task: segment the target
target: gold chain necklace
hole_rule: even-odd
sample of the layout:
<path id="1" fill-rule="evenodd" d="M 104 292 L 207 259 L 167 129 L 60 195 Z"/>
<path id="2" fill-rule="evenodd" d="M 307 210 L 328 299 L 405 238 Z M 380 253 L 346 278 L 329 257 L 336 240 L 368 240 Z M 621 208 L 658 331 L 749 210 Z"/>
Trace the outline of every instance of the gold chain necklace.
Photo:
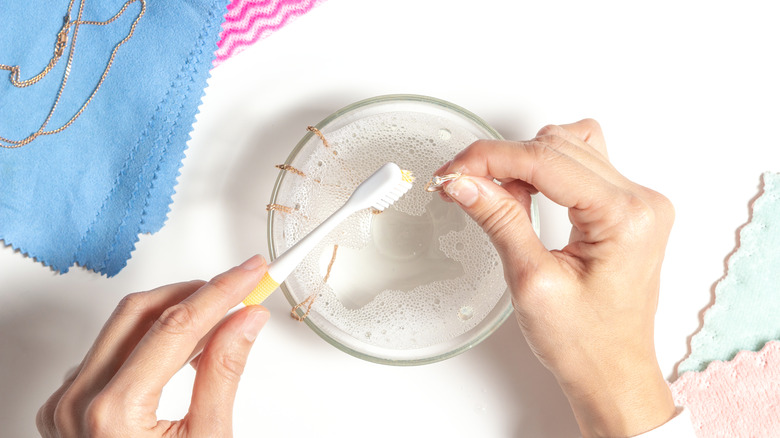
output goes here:
<path id="1" fill-rule="evenodd" d="M 140 19 L 145 14 L 146 0 L 128 0 L 114 16 L 104 21 L 90 21 L 81 19 L 85 0 L 81 0 L 76 20 L 70 20 L 73 5 L 75 0 L 70 0 L 63 26 L 57 35 L 53 56 L 41 72 L 29 79 L 21 80 L 20 69 L 19 65 L 11 66 L 0 63 L 0 70 L 6 70 L 10 72 L 10 80 L 15 87 L 23 88 L 35 84 L 47 75 L 56 65 L 64 53 L 68 42 L 68 35 L 72 26 L 73 34 L 64 74 L 55 100 L 45 120 L 37 130 L 22 140 L 13 140 L 0 136 L 0 147 L 7 148 L 18 148 L 31 142 L 40 136 L 55 134 L 61 132 L 71 125 L 84 111 L 97 93 L 108 74 L 119 48 L 131 38 Z M 141 9 L 131 26 L 129 33 L 113 49 L 102 75 L 93 91 L 80 108 L 68 121 L 58 128 L 50 130 L 45 129 L 55 112 L 68 80 L 75 51 L 77 35 L 80 25 L 87 25 L 104 26 L 110 24 L 121 16 L 131 4 L 139 1 L 141 4 Z"/>

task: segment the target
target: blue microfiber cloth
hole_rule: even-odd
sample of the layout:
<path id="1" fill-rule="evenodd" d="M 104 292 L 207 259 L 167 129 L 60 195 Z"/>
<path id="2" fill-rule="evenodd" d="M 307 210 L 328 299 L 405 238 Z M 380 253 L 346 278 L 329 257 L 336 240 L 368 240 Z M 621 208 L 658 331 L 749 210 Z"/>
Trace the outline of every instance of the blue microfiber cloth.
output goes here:
<path id="1" fill-rule="evenodd" d="M 116 275 L 126 264 L 141 232 L 151 233 L 160 229 L 165 222 L 186 145 L 214 56 L 228 0 L 136 0 L 113 22 L 105 26 L 80 25 L 77 33 L 71 70 L 62 97 L 46 129 L 59 128 L 76 113 L 95 88 L 116 45 L 130 33 L 133 22 L 146 5 L 130 39 L 117 49 L 115 59 L 102 85 L 82 114 L 64 131 L 36 138 L 33 142 L 16 149 L 0 149 L 0 240 L 64 274 L 75 263 L 107 275 Z M 5 0 L 0 9 L 0 64 L 20 65 L 22 80 L 34 76 L 45 67 L 53 55 L 54 43 L 68 8 L 68 0 L 40 2 Z M 38 129 L 51 109 L 61 84 L 75 33 L 71 27 L 65 53 L 50 73 L 37 83 L 25 88 L 15 88 L 0 70 L 0 136 L 19 141 Z M 75 0 L 70 19 L 76 20 L 81 1 L 85 2 L 81 20 L 108 20 L 124 6 L 124 0 Z"/>

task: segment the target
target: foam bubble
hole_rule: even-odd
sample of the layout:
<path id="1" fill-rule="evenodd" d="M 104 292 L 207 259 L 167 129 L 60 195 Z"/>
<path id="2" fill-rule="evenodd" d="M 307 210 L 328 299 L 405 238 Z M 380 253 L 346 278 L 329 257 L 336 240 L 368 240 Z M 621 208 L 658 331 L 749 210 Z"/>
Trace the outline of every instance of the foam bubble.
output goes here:
<path id="1" fill-rule="evenodd" d="M 289 175 L 277 198 L 280 204 L 300 206 L 295 214 L 284 215 L 280 250 L 284 250 L 309 232 L 345 202 L 357 186 L 383 164 L 391 161 L 412 172 L 418 178 L 413 188 L 392 206 L 392 214 L 420 217 L 432 225 L 414 228 L 425 235 L 406 237 L 413 244 L 416 239 L 432 239 L 421 253 L 394 247 L 405 243 L 403 239 L 395 239 L 391 249 L 404 255 L 397 258 L 350 257 L 348 252 L 370 251 L 384 240 L 371 234 L 387 227 L 371 227 L 375 217 L 369 210 L 356 213 L 331 232 L 303 262 L 288 280 L 300 303 L 314 290 L 319 294 L 309 317 L 316 322 L 321 319 L 354 338 L 356 342 L 394 349 L 411 349 L 433 345 L 461 335 L 476 326 L 494 307 L 505 291 L 502 267 L 497 253 L 482 230 L 455 205 L 443 203 L 437 195 L 424 191 L 424 182 L 444 163 L 478 137 L 452 121 L 430 114 L 411 112 L 393 112 L 364 117 L 336 130 L 323 132 L 331 147 L 317 146 L 308 157 L 301 157 L 294 164 L 308 176 Z M 358 291 L 364 295 L 357 305 L 351 305 L 330 284 L 338 284 L 337 276 L 348 277 L 358 285 L 383 285 L 382 289 Z M 326 285 L 322 280 L 335 243 L 339 245 L 342 256 L 337 255 L 331 279 Z M 397 275 L 416 272 L 412 278 L 403 277 L 405 287 L 399 288 Z M 366 266 L 368 259 L 383 266 Z M 421 275 L 442 268 L 438 275 Z M 392 269 L 403 268 L 400 274 Z"/>

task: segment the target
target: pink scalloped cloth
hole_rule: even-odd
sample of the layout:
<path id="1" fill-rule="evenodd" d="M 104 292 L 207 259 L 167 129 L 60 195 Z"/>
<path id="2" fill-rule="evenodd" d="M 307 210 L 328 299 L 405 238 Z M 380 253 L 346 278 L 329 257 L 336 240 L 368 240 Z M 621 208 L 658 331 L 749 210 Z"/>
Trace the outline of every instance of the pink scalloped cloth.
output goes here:
<path id="1" fill-rule="evenodd" d="M 324 0 L 233 0 L 228 6 L 228 10 L 222 28 L 214 65 L 216 66 L 233 56 L 239 53 L 254 43 L 278 30 L 296 18 L 306 13 Z"/>
<path id="2" fill-rule="evenodd" d="M 760 352 L 743 351 L 730 361 L 713 361 L 703 372 L 686 372 L 672 384 L 671 388 L 676 405 L 686 407 L 690 412 L 691 419 L 698 438 L 721 437 L 780 437 L 780 341 L 767 342 Z"/>

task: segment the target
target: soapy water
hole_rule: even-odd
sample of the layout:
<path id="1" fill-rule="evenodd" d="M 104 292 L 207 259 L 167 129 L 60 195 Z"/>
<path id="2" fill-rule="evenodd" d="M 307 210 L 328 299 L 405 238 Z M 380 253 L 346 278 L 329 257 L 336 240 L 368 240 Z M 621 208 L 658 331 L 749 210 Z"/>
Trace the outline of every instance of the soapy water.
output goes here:
<path id="1" fill-rule="evenodd" d="M 336 228 L 307 257 L 287 281 L 299 302 L 316 290 L 319 295 L 312 307 L 310 318 L 322 319 L 360 342 L 391 349 L 411 349 L 429 346 L 460 336 L 476 326 L 494 307 L 506 290 L 500 258 L 485 233 L 455 205 L 438 199 L 438 194 L 426 192 L 423 183 L 444 163 L 478 138 L 455 122 L 430 114 L 411 112 L 394 112 L 365 117 L 336 130 L 323 132 L 330 146 L 320 146 L 294 164 L 307 176 L 290 175 L 277 198 L 278 203 L 295 207 L 295 212 L 283 216 L 280 252 L 304 236 L 344 203 L 358 185 L 381 165 L 393 161 L 419 178 L 413 188 L 380 215 L 367 210 L 355 213 Z M 327 284 L 323 280 L 336 243 L 339 247 Z"/>

